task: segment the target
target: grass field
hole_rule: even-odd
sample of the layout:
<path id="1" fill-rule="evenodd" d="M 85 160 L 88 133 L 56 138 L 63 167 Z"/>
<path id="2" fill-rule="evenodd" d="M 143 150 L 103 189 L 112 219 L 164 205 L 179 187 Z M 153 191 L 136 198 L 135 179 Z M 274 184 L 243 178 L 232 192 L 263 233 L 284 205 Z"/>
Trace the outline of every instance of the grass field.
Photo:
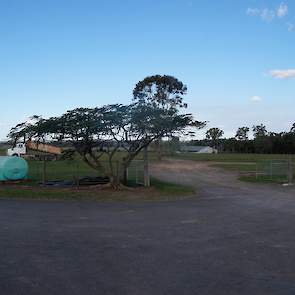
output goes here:
<path id="1" fill-rule="evenodd" d="M 287 175 L 288 171 L 287 162 L 291 156 L 293 171 L 293 176 L 295 176 L 295 155 L 275 154 L 191 154 L 187 153 L 185 154 L 178 154 L 174 156 L 176 158 L 197 161 L 206 161 L 210 162 L 212 166 L 221 168 L 232 171 L 238 172 L 240 175 L 239 179 L 243 181 L 264 183 L 267 182 L 269 183 L 274 182 L 279 183 L 286 182 L 288 179 Z M 271 169 L 271 161 L 275 161 L 282 162 L 282 167 L 278 169 L 275 165 Z M 269 173 L 269 175 L 265 174 Z"/>
<path id="2" fill-rule="evenodd" d="M 129 190 L 121 190 L 119 191 L 94 189 L 82 187 L 78 190 L 72 187 L 67 188 L 47 187 L 43 187 L 39 185 L 43 179 L 44 165 L 42 161 L 32 160 L 28 160 L 29 168 L 29 182 L 12 186 L 6 185 L 0 186 L 0 198 L 27 199 L 48 199 L 65 200 L 70 199 L 79 200 L 81 199 L 107 201 L 134 200 L 172 200 L 190 197 L 196 193 L 193 188 L 160 181 L 156 179 L 151 179 L 151 188 L 146 189 L 142 187 L 133 188 Z M 79 179 L 77 178 L 102 176 L 100 172 L 91 168 L 80 159 L 76 158 L 75 160 L 66 160 L 50 161 L 46 162 L 46 180 L 50 181 L 59 180 L 66 180 L 71 181 Z M 135 175 L 131 169 L 135 169 L 133 164 L 130 171 L 129 181 L 133 184 Z M 138 174 L 142 173 L 142 162 L 135 162 L 138 167 Z M 1 149 L 0 154 L 5 155 L 5 151 Z M 119 154 L 118 160 L 124 154 Z M 138 159 L 142 158 L 141 154 Z M 139 178 L 144 176 L 139 175 Z"/>
<path id="3" fill-rule="evenodd" d="M 283 171 L 281 171 L 273 172 L 273 176 L 268 168 L 268 170 L 263 170 L 266 172 L 258 172 L 261 170 L 257 169 L 257 165 L 260 166 L 260 162 L 254 163 L 250 163 L 244 162 L 246 163 L 224 163 L 212 164 L 212 166 L 222 168 L 224 169 L 238 172 L 240 174 L 239 179 L 240 180 L 249 182 L 266 183 L 284 183 L 288 181 L 288 172 L 287 168 Z M 295 166 L 293 163 L 293 179 L 295 175 Z"/>
<path id="4" fill-rule="evenodd" d="M 241 162 L 256 163 L 259 161 L 272 160 L 276 159 L 277 160 L 285 160 L 289 159 L 290 156 L 285 154 L 250 154 L 236 153 L 228 154 L 224 153 L 214 154 L 203 154 L 183 153 L 179 153 L 181 154 L 176 154 L 172 157 L 177 158 L 197 161 L 201 161 L 224 162 Z M 292 159 L 295 163 L 295 155 L 292 155 Z"/>
<path id="5" fill-rule="evenodd" d="M 84 177 L 100 176 L 100 173 L 96 170 L 92 168 L 85 163 L 81 160 L 77 159 L 73 161 L 69 160 L 57 161 L 50 161 L 46 162 L 46 180 L 73 180 Z M 31 179 L 33 183 L 37 183 L 43 180 L 43 173 L 44 165 L 42 161 L 30 160 L 28 161 L 29 167 L 29 179 Z"/>
<path id="6" fill-rule="evenodd" d="M 274 155 L 270 154 L 204 154 L 182 153 L 169 156 L 178 159 L 184 159 L 196 161 L 208 161 L 214 166 L 225 169 L 238 172 L 241 180 L 250 181 L 267 182 L 271 181 L 280 182 L 285 181 L 285 175 L 282 179 L 280 175 L 271 179 L 268 177 L 262 177 L 256 178 L 255 173 L 259 164 L 266 161 L 275 160 L 285 160 L 289 159 L 289 155 L 279 154 Z M 99 172 L 93 169 L 79 159 L 75 159 L 74 161 L 70 160 L 60 161 L 52 161 L 46 163 L 46 180 L 76 180 L 84 177 L 99 176 Z M 29 178 L 32 180 L 31 185 L 35 185 L 39 183 L 43 180 L 43 162 L 41 161 L 29 160 Z M 153 162 L 156 158 L 155 153 L 151 152 L 148 158 Z M 178 190 L 178 187 L 169 187 L 171 193 Z M 136 174 L 131 171 L 130 176 L 131 177 L 130 182 L 135 180 L 131 178 Z M 122 158 L 125 153 L 118 153 L 118 159 Z M 5 154 L 5 150 L 0 150 L 0 155 Z M 293 164 L 295 162 L 295 155 L 292 155 Z M 137 158 L 138 160 L 142 159 L 142 153 Z M 295 176 L 295 165 L 293 165 L 294 173 Z M 142 167 L 139 167 L 141 172 L 142 174 Z M 155 181 L 153 185 L 157 184 Z"/>

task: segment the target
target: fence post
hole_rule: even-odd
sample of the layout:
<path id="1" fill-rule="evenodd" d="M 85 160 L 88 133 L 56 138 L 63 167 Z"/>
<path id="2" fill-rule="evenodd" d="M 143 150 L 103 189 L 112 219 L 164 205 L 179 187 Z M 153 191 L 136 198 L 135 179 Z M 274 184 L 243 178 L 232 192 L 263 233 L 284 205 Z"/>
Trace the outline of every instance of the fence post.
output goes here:
<path id="1" fill-rule="evenodd" d="M 120 182 L 120 169 L 119 164 L 120 166 L 119 161 L 117 161 L 116 164 L 116 175 L 117 173 L 116 178 L 116 184 L 117 186 Z"/>
<path id="2" fill-rule="evenodd" d="M 273 162 L 271 159 L 270 164 L 270 175 L 272 181 L 273 179 Z"/>
<path id="3" fill-rule="evenodd" d="M 148 164 L 148 149 L 146 146 L 144 149 L 144 185 L 145 187 L 149 187 L 150 185 L 149 167 Z"/>
<path id="4" fill-rule="evenodd" d="M 77 190 L 79 190 L 80 185 L 80 181 L 79 177 L 80 179 L 79 170 L 79 164 L 77 161 L 76 170 L 77 168 L 76 173 L 76 180 Z"/>
<path id="5" fill-rule="evenodd" d="M 46 156 L 44 156 L 43 159 L 42 175 L 42 181 L 44 186 L 46 183 L 47 178 L 46 175 Z"/>
<path id="6" fill-rule="evenodd" d="M 138 184 L 138 166 L 136 162 L 135 169 L 135 183 Z"/>
<path id="7" fill-rule="evenodd" d="M 292 161 L 292 157 L 290 154 L 288 164 L 288 183 L 291 184 L 293 183 L 293 172 Z"/>

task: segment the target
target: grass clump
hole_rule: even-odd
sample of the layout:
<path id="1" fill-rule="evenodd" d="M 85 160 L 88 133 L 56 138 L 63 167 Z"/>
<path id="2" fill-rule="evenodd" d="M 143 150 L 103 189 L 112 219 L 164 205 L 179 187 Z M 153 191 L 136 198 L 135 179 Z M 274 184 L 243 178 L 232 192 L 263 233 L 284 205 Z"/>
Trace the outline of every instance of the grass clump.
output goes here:
<path id="1" fill-rule="evenodd" d="M 191 194 L 191 195 L 195 193 L 195 189 L 191 187 L 187 186 L 180 185 L 172 183 L 166 182 L 153 178 L 151 180 L 151 184 L 155 189 L 164 194 L 169 194 L 178 195 L 176 194 L 182 195 L 186 195 Z"/>

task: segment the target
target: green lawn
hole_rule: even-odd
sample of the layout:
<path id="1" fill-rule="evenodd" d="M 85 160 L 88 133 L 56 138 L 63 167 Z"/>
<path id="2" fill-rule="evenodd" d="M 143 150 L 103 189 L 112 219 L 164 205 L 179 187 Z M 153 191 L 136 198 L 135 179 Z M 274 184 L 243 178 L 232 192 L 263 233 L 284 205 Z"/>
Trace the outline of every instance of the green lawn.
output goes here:
<path id="1" fill-rule="evenodd" d="M 287 178 L 284 176 L 279 176 L 279 175 L 271 177 L 271 178 L 268 176 L 261 176 L 257 177 L 253 175 L 241 175 L 239 178 L 239 180 L 247 182 L 258 183 L 276 183 L 280 184 L 287 183 Z"/>
<path id="2" fill-rule="evenodd" d="M 250 154 L 236 153 L 228 154 L 224 153 L 214 154 L 205 154 L 183 153 L 179 153 L 181 154 L 176 154 L 173 156 L 174 158 L 192 160 L 197 161 L 201 161 L 224 162 L 255 162 L 267 160 L 275 160 L 273 159 L 279 160 L 283 159 L 284 160 L 289 159 L 289 155 L 283 154 Z M 295 155 L 292 155 L 292 158 L 295 163 Z"/>
<path id="3" fill-rule="evenodd" d="M 229 162 L 225 162 L 221 163 L 212 163 L 212 166 L 222 168 L 229 170 L 243 172 L 256 172 L 256 163 L 254 162 L 243 162 L 239 163 Z"/>
<path id="4" fill-rule="evenodd" d="M 0 198 L 43 199 L 56 199 L 60 200 L 71 199 L 77 200 L 81 199 L 100 200 L 104 201 L 109 200 L 173 200 L 191 196 L 195 194 L 194 189 L 188 187 L 160 181 L 155 179 L 151 180 L 152 188 L 135 187 L 129 190 L 125 190 L 119 191 L 91 189 L 83 187 L 78 190 L 74 188 L 64 188 L 48 187 L 44 188 L 39 185 L 42 181 L 43 177 L 43 162 L 35 160 L 27 160 L 29 167 L 29 181 L 24 184 L 22 183 L 12 186 L 4 185 L 0 187 Z M 50 161 L 46 162 L 46 178 L 48 181 L 59 180 L 67 180 L 71 181 L 79 178 L 95 176 L 102 176 L 100 172 L 91 168 L 78 157 L 74 160 L 64 160 Z M 130 169 L 129 180 L 134 186 L 136 173 L 138 178 L 142 177 L 142 162 L 136 162 L 137 167 L 135 172 L 134 164 Z M 118 155 L 118 159 L 123 156 L 123 153 Z M 140 160 L 141 154 L 138 158 Z"/>
<path id="5" fill-rule="evenodd" d="M 212 164 L 212 166 L 222 168 L 224 169 L 238 172 L 240 175 L 238 180 L 250 182 L 265 183 L 283 183 L 287 182 L 288 178 L 287 173 L 287 169 L 282 172 L 283 171 L 275 171 L 273 175 L 270 174 L 268 169 L 257 174 L 255 173 L 260 171 L 257 167 L 257 165 L 261 164 L 259 162 L 255 163 L 228 163 L 224 163 Z M 293 174 L 295 177 L 295 165 L 293 165 Z M 266 170 L 269 174 L 265 173 Z"/>
<path id="6" fill-rule="evenodd" d="M 83 161 L 77 156 L 74 160 L 68 160 L 46 161 L 46 180 L 75 180 L 79 178 L 87 177 L 102 176 L 102 172 L 96 170 L 92 168 Z M 35 184 L 41 182 L 43 179 L 44 164 L 43 161 L 35 160 L 27 160 L 29 167 L 29 173 L 28 178 L 32 181 L 31 184 Z M 136 158 L 140 161 L 134 161 L 130 167 L 130 178 L 135 177 L 137 173 L 138 178 L 142 178 L 143 164 L 141 160 L 142 158 L 142 153 Z M 121 168 L 121 160 L 127 154 L 123 152 L 119 152 L 116 156 L 114 162 L 114 166 L 117 166 Z M 106 169 L 108 169 L 108 164 L 106 156 L 105 158 L 102 158 L 102 162 Z M 0 155 L 5 155 L 6 150 L 0 148 Z"/>
<path id="7" fill-rule="evenodd" d="M 178 159 L 184 159 L 198 161 L 209 161 L 214 166 L 233 171 L 239 172 L 242 180 L 249 181 L 269 181 L 269 177 L 265 177 L 263 176 L 256 178 L 257 165 L 259 165 L 265 161 L 274 160 L 285 160 L 289 159 L 289 155 L 253 154 L 204 154 L 183 153 L 177 154 L 171 157 Z M 52 161 L 46 163 L 46 179 L 49 180 L 77 180 L 76 179 L 90 176 L 99 176 L 100 172 L 93 169 L 78 158 L 74 160 Z M 41 182 L 43 178 L 43 161 L 29 160 L 29 178 L 31 181 L 30 185 L 35 185 Z M 137 168 L 131 166 L 129 175 L 130 177 L 129 181 L 133 183 L 137 173 L 138 177 L 142 178 L 142 162 L 137 162 Z M 117 154 L 117 162 L 126 154 L 122 152 Z M 281 181 L 282 177 L 279 174 L 278 177 L 273 176 L 273 181 Z M 155 160 L 155 153 L 151 152 L 149 156 L 151 161 Z M 171 187 L 170 192 L 172 193 L 179 188 Z M 158 189 L 161 190 L 160 184 L 154 181 L 153 185 L 159 185 Z M 141 161 L 142 157 L 141 153 L 136 159 Z M 295 164 L 295 154 L 292 158 Z M 295 174 L 295 165 L 293 165 L 294 169 L 294 176 Z M 284 174 L 284 179 L 286 178 Z"/>
<path id="8" fill-rule="evenodd" d="M 49 161 L 45 163 L 46 165 L 45 172 L 46 170 L 46 180 L 74 180 L 82 177 L 93 176 L 99 176 L 100 174 L 99 172 L 89 166 L 81 160 L 62 160 L 58 161 Z M 28 161 L 29 167 L 29 179 L 31 179 L 33 183 L 37 183 L 43 180 L 43 176 L 44 164 L 42 161 L 30 160 Z"/>
<path id="9" fill-rule="evenodd" d="M 180 185 L 166 182 L 164 182 L 154 178 L 152 178 L 151 181 L 151 186 L 153 187 L 160 192 L 164 194 L 171 195 L 175 195 L 192 194 L 195 192 L 194 188 L 187 186 Z"/>
<path id="10" fill-rule="evenodd" d="M 217 167 L 228 170 L 238 172 L 240 175 L 239 179 L 243 181 L 264 183 L 269 182 L 282 183 L 287 182 L 288 178 L 287 176 L 288 170 L 288 161 L 290 157 L 289 155 L 281 154 L 191 154 L 188 153 L 184 154 L 179 154 L 175 155 L 176 158 L 183 159 L 198 161 L 209 161 L 213 167 Z M 295 180 L 295 155 L 292 155 L 291 157 L 293 164 L 293 176 Z M 271 161 L 278 162 L 282 161 L 282 163 L 274 164 L 271 168 Z"/>

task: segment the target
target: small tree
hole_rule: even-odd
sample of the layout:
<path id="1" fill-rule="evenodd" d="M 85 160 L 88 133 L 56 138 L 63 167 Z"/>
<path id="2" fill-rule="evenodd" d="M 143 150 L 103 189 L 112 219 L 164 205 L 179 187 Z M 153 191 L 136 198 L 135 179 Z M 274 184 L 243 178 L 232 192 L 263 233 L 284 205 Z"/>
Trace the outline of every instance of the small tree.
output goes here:
<path id="1" fill-rule="evenodd" d="M 223 130 L 220 129 L 216 127 L 214 128 L 210 128 L 206 133 L 206 138 L 210 140 L 212 142 L 212 146 L 215 148 L 218 148 L 218 144 L 219 140 L 223 135 L 224 134 Z"/>
<path id="2" fill-rule="evenodd" d="M 237 130 L 235 138 L 239 140 L 244 141 L 248 140 L 248 134 L 250 130 L 249 127 L 239 127 L 241 128 L 237 128 L 239 129 Z"/>
<path id="3" fill-rule="evenodd" d="M 255 138 L 265 137 L 267 134 L 267 130 L 265 125 L 261 124 L 259 125 L 253 126 L 252 131 L 253 129 L 253 134 Z"/>

